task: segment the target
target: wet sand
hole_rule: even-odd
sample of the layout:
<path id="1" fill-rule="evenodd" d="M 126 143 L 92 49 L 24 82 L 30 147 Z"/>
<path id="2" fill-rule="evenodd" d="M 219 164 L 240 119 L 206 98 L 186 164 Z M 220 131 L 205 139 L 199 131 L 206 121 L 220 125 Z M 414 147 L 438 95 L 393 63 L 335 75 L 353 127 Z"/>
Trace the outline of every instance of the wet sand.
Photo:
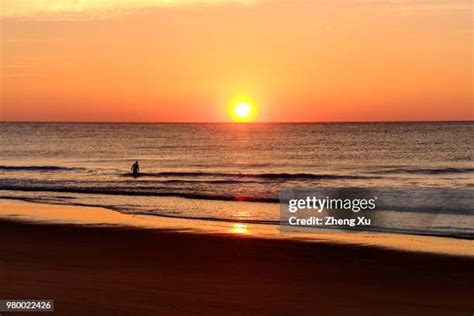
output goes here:
<path id="1" fill-rule="evenodd" d="M 55 315 L 239 315 L 246 314 L 291 315 L 467 315 L 473 314 L 474 257 L 432 254 L 385 249 L 378 247 L 335 244 L 330 242 L 311 243 L 298 241 L 255 238 L 250 236 L 197 234 L 164 229 L 143 229 L 128 227 L 96 227 L 70 224 L 30 223 L 2 219 L 0 223 L 0 298 L 50 298 L 55 300 Z"/>

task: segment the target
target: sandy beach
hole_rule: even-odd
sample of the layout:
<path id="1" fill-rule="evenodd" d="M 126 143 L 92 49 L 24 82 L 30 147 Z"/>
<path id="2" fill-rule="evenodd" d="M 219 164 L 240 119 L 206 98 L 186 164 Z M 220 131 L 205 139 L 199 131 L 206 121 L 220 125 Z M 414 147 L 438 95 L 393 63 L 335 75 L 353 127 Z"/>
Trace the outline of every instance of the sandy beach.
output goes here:
<path id="1" fill-rule="evenodd" d="M 336 244 L 331 242 L 310 243 L 298 241 L 255 238 L 251 236 L 198 234 L 166 229 L 142 229 L 122 226 L 102 227 L 73 224 L 41 223 L 14 221 L 14 217 L 3 217 L 0 223 L 0 298 L 50 298 L 55 300 L 55 315 L 175 315 L 198 314 L 202 315 L 245 314 L 287 315 L 291 314 L 338 315 L 469 315 L 473 312 L 472 295 L 474 257 L 433 254 L 384 249 L 379 247 Z"/>

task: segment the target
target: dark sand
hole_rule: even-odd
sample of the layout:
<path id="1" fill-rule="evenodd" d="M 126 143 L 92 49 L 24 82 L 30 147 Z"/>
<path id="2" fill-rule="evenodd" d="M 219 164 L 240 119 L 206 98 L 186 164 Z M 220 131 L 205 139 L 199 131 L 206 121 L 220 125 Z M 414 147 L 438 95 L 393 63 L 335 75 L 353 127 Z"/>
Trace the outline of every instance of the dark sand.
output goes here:
<path id="1" fill-rule="evenodd" d="M 228 315 L 259 314 L 282 315 L 471 315 L 474 311 L 474 258 L 436 255 L 363 247 L 278 240 L 268 240 L 237 236 L 214 236 L 155 230 L 81 227 L 69 225 L 31 224 L 0 221 L 0 298 L 51 298 L 55 300 L 55 315 Z"/>

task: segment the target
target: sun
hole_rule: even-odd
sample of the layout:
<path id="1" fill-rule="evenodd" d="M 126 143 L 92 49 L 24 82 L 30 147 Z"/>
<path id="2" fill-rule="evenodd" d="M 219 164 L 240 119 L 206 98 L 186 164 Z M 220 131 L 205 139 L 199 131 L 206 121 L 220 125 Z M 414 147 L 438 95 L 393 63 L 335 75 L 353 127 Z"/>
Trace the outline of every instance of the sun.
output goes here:
<path id="1" fill-rule="evenodd" d="M 253 120 L 255 116 L 255 106 L 249 101 L 237 101 L 239 102 L 234 102 L 231 108 L 231 116 L 234 122 L 249 122 Z"/>
<path id="2" fill-rule="evenodd" d="M 251 108 L 249 104 L 247 103 L 240 103 L 235 106 L 235 113 L 238 117 L 243 119 L 247 118 L 250 114 L 251 112 Z"/>

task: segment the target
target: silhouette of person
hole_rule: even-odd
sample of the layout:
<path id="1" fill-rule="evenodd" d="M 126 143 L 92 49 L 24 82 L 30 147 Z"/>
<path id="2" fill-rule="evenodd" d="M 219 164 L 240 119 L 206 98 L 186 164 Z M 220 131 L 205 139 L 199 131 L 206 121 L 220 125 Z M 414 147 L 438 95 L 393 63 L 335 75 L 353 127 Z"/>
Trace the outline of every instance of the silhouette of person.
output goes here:
<path id="1" fill-rule="evenodd" d="M 137 160 L 131 167 L 131 171 L 133 176 L 136 177 L 139 175 L 139 164 Z"/>

